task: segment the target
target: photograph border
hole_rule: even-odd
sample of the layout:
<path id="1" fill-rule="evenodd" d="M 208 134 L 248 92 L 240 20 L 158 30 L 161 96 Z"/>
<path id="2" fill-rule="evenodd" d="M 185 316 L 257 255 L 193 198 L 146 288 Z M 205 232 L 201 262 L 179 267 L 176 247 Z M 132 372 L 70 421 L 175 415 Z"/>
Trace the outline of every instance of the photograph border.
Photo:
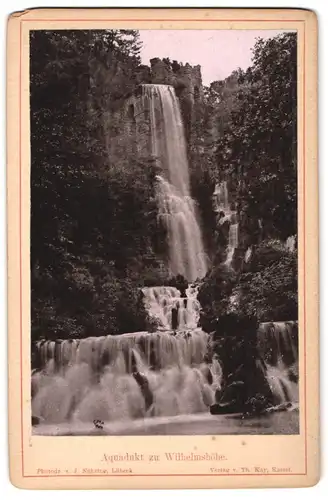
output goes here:
<path id="1" fill-rule="evenodd" d="M 110 17 L 94 18 L 89 16 L 92 10 L 82 9 L 70 9 L 71 13 L 75 11 L 83 16 L 87 11 L 88 17 L 67 18 L 41 17 L 47 13 L 65 15 L 65 9 L 40 9 L 12 15 L 9 20 L 8 61 L 8 82 L 13 73 L 13 65 L 17 63 L 16 55 L 18 50 L 18 81 L 13 82 L 19 86 L 18 95 L 13 95 L 12 90 L 8 90 L 8 241 L 9 331 L 9 362 L 10 386 L 9 395 L 19 387 L 20 407 L 20 466 L 22 478 L 36 478 L 40 481 L 45 478 L 54 476 L 26 474 L 24 458 L 27 428 L 24 418 L 24 408 L 29 398 L 24 391 L 24 359 L 26 355 L 23 336 L 24 329 L 23 304 L 26 299 L 23 294 L 26 264 L 27 260 L 22 239 L 24 212 L 29 201 L 24 198 L 25 180 L 23 171 L 25 160 L 23 145 L 26 132 L 23 125 L 26 115 L 22 103 L 22 95 L 26 90 L 23 78 L 23 66 L 26 56 L 23 51 L 23 29 L 35 29 L 35 23 L 50 23 L 48 27 L 39 29 L 51 29 L 51 23 L 63 23 L 63 29 L 68 29 L 68 23 L 93 22 L 109 23 L 107 29 L 114 28 L 113 22 L 125 22 L 198 23 L 204 26 L 209 21 L 213 23 L 227 22 L 236 24 L 240 22 L 291 24 L 297 26 L 298 49 L 302 54 L 302 81 L 301 86 L 298 74 L 298 123 L 302 123 L 301 130 L 298 126 L 298 175 L 302 180 L 298 179 L 298 206 L 299 216 L 303 223 L 302 232 L 298 231 L 299 255 L 299 304 L 303 306 L 299 310 L 299 329 L 303 328 L 303 370 L 301 371 L 302 383 L 299 390 L 303 392 L 303 402 L 300 406 L 300 434 L 304 439 L 304 467 L 302 472 L 284 473 L 242 474 L 118 474 L 117 477 L 150 477 L 166 476 L 195 477 L 242 476 L 246 478 L 252 476 L 305 476 L 302 484 L 307 484 L 307 480 L 313 481 L 313 466 L 309 472 L 309 432 L 313 437 L 313 429 L 318 429 L 314 414 L 309 415 L 308 383 L 314 384 L 317 379 L 318 366 L 318 296 L 308 297 L 307 286 L 314 290 L 318 290 L 318 265 L 317 256 L 312 255 L 311 276 L 307 270 L 307 258 L 318 244 L 317 200 L 312 198 L 317 190 L 316 173 L 316 89 L 312 86 L 316 78 L 316 54 L 311 66 L 309 62 L 309 51 L 316 47 L 316 16 L 310 11 L 291 9 L 250 9 L 245 11 L 246 17 L 242 19 L 233 15 L 240 14 L 243 9 L 149 9 L 138 10 L 139 14 L 155 14 L 159 17 L 140 18 L 130 15 L 137 9 L 101 9 L 108 14 L 122 12 L 122 19 Z M 15 153 L 18 157 L 19 173 L 14 180 L 11 149 L 13 140 L 19 147 Z M 18 107 L 19 116 L 18 133 L 13 131 L 13 119 L 9 116 L 14 106 Z M 19 382 L 17 378 L 17 365 L 13 378 L 11 367 L 14 362 L 14 348 L 17 357 L 17 341 L 19 341 Z M 19 289 L 19 319 L 13 320 L 14 310 L 12 300 Z M 18 461 L 18 451 L 10 436 L 11 460 Z M 309 353 L 308 325 L 310 320 L 314 331 L 311 343 L 315 345 Z M 13 218 L 19 227 L 19 238 L 13 247 Z M 13 49 L 13 37 L 19 28 L 19 40 L 15 47 L 16 53 L 14 58 L 9 56 Z M 15 403 L 10 395 L 10 434 L 13 433 L 12 417 Z M 183 17 L 162 17 L 159 13 L 165 11 L 175 15 L 178 10 Z M 56 474 L 56 478 L 82 477 L 87 478 L 87 474 L 76 475 Z M 307 161 L 309 149 L 315 171 L 310 173 Z M 314 460 L 314 451 L 318 445 L 311 441 L 310 460 Z M 253 11 L 261 15 L 268 15 L 268 19 L 250 17 Z M 302 18 L 278 18 L 281 15 L 287 16 L 289 12 Z M 200 18 L 188 17 L 189 12 L 202 14 Z M 308 189 L 309 175 L 313 176 L 310 194 Z M 222 17 L 222 13 L 233 14 L 231 18 Z M 19 255 L 13 263 L 13 253 L 18 251 Z M 318 399 L 318 384 L 313 389 Z M 14 266 L 18 262 L 18 288 L 17 286 L 17 270 Z M 312 140 L 307 138 L 311 126 Z M 13 483 L 17 484 L 17 471 Z M 299 35 L 300 30 L 303 34 L 302 42 Z M 17 335 L 17 323 L 19 323 L 19 335 Z M 93 474 L 90 477 L 97 479 L 97 475 Z M 308 213 L 312 210 L 311 221 Z M 169 29 L 162 25 L 160 29 Z M 312 115 L 308 115 L 310 106 Z M 312 76 L 306 75 L 309 70 Z M 300 194 L 300 183 L 303 189 Z M 254 25 L 247 29 L 255 29 Z M 310 227 L 309 222 L 316 225 Z M 14 419 L 17 423 L 17 414 Z M 221 17 L 215 18 L 213 14 Z"/>

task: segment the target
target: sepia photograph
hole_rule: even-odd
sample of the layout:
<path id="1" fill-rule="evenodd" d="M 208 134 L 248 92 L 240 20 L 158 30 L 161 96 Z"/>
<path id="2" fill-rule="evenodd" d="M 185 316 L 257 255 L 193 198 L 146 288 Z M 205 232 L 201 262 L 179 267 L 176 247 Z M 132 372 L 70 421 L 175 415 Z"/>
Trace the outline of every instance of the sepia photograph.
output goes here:
<path id="1" fill-rule="evenodd" d="M 299 435 L 299 419 L 298 252 L 297 30 L 260 29 L 147 29 L 30 29 L 29 34 L 30 171 L 31 415 L 32 434 L 40 436 L 241 435 Z"/>

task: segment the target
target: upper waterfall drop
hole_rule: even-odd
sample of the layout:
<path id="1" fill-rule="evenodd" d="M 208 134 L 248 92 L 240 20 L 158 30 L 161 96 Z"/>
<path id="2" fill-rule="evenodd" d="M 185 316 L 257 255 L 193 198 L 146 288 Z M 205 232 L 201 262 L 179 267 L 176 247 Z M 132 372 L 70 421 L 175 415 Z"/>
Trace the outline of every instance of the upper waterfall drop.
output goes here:
<path id="1" fill-rule="evenodd" d="M 152 155 L 156 158 L 159 163 L 161 174 L 157 176 L 157 192 L 159 215 L 165 222 L 168 232 L 170 259 L 170 269 L 173 275 L 181 274 L 190 282 L 202 277 L 207 273 L 207 260 L 204 248 L 200 226 L 198 221 L 195 203 L 190 194 L 190 182 L 185 135 L 179 103 L 173 87 L 165 85 L 143 84 L 141 98 L 143 110 L 149 113 L 151 148 Z"/>

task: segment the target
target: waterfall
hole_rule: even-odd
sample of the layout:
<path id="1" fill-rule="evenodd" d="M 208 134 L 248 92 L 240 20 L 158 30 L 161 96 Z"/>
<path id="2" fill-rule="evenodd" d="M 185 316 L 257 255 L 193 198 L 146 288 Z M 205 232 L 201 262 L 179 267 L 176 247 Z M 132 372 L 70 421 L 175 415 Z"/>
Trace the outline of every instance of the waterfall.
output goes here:
<path id="1" fill-rule="evenodd" d="M 285 243 L 285 245 L 286 249 L 290 252 L 294 252 L 296 247 L 296 236 L 294 235 L 292 235 L 288 237 Z"/>
<path id="2" fill-rule="evenodd" d="M 298 329 L 297 322 L 289 321 L 291 322 L 269 322 L 260 324 L 258 332 L 258 348 L 265 362 L 267 370 L 267 378 L 275 399 L 275 403 L 278 404 L 291 402 L 298 403 Z"/>
<path id="3" fill-rule="evenodd" d="M 250 259 L 252 255 L 252 247 L 248 247 L 245 253 L 244 260 L 245 263 L 249 262 Z"/>
<path id="4" fill-rule="evenodd" d="M 221 225 L 228 221 L 229 223 L 229 232 L 228 239 L 227 254 L 225 263 L 229 267 L 231 266 L 235 251 L 238 246 L 239 226 L 236 211 L 232 211 L 230 206 L 228 192 L 227 182 L 223 180 L 223 182 L 216 184 L 214 193 L 213 197 L 214 201 L 214 209 L 218 216 L 218 221 L 220 225 Z"/>
<path id="5" fill-rule="evenodd" d="M 178 100 L 173 87 L 165 85 L 142 85 L 141 108 L 149 114 L 151 147 L 152 154 L 156 159 L 162 175 L 157 175 L 157 196 L 159 211 L 159 216 L 167 227 L 169 248 L 169 260 L 170 270 L 173 275 L 181 274 L 190 282 L 202 277 L 206 274 L 207 269 L 206 256 L 203 244 L 201 230 L 198 221 L 195 203 L 190 194 L 190 184 L 186 145 L 183 122 Z"/>
<path id="6" fill-rule="evenodd" d="M 37 347 L 42 369 L 32 374 L 32 414 L 45 423 L 58 424 L 70 421 L 74 423 L 101 420 L 109 422 L 159 416 L 170 416 L 205 412 L 215 400 L 215 393 L 221 383 L 221 368 L 219 362 L 214 359 L 210 366 L 205 361 L 208 345 L 208 335 L 198 328 L 188 331 L 178 331 L 175 335 L 167 331 L 153 333 L 141 332 L 120 335 L 71 340 L 39 342 Z"/>
<path id="7" fill-rule="evenodd" d="M 206 412 L 215 401 L 215 392 L 221 388 L 222 369 L 216 357 L 210 363 L 207 356 L 211 337 L 197 326 L 199 314 L 199 304 L 197 300 L 197 286 L 191 285 L 186 292 L 186 297 L 182 297 L 179 291 L 173 287 L 147 287 L 143 289 L 145 303 L 150 315 L 158 320 L 159 326 L 155 333 L 142 332 L 77 339 L 37 342 L 36 349 L 38 370 L 32 374 L 32 414 L 45 423 L 90 422 L 94 420 L 114 421 L 135 419 L 150 416 L 169 416 Z M 178 319 L 176 331 L 172 331 L 172 309 L 178 310 Z"/>
<path id="8" fill-rule="evenodd" d="M 158 320 L 158 330 L 169 330 L 174 329 L 173 321 L 173 312 L 176 311 L 177 319 L 176 330 L 196 329 L 198 324 L 200 309 L 200 305 L 197 299 L 198 287 L 191 285 L 186 291 L 186 297 L 181 297 L 181 293 L 174 287 L 145 287 L 143 291 L 145 298 L 145 304 L 150 316 Z"/>

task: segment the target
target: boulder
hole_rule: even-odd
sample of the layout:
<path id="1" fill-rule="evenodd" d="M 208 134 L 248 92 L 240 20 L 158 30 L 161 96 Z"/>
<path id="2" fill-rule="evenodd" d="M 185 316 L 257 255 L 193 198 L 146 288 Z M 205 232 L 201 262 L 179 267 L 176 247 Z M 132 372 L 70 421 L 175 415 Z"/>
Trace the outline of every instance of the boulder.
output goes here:
<path id="1" fill-rule="evenodd" d="M 144 398 L 146 407 L 147 411 L 153 403 L 153 395 L 149 387 L 149 383 L 147 377 L 143 374 L 139 372 L 133 372 L 133 376 L 135 379 L 140 388 L 142 394 Z"/>

